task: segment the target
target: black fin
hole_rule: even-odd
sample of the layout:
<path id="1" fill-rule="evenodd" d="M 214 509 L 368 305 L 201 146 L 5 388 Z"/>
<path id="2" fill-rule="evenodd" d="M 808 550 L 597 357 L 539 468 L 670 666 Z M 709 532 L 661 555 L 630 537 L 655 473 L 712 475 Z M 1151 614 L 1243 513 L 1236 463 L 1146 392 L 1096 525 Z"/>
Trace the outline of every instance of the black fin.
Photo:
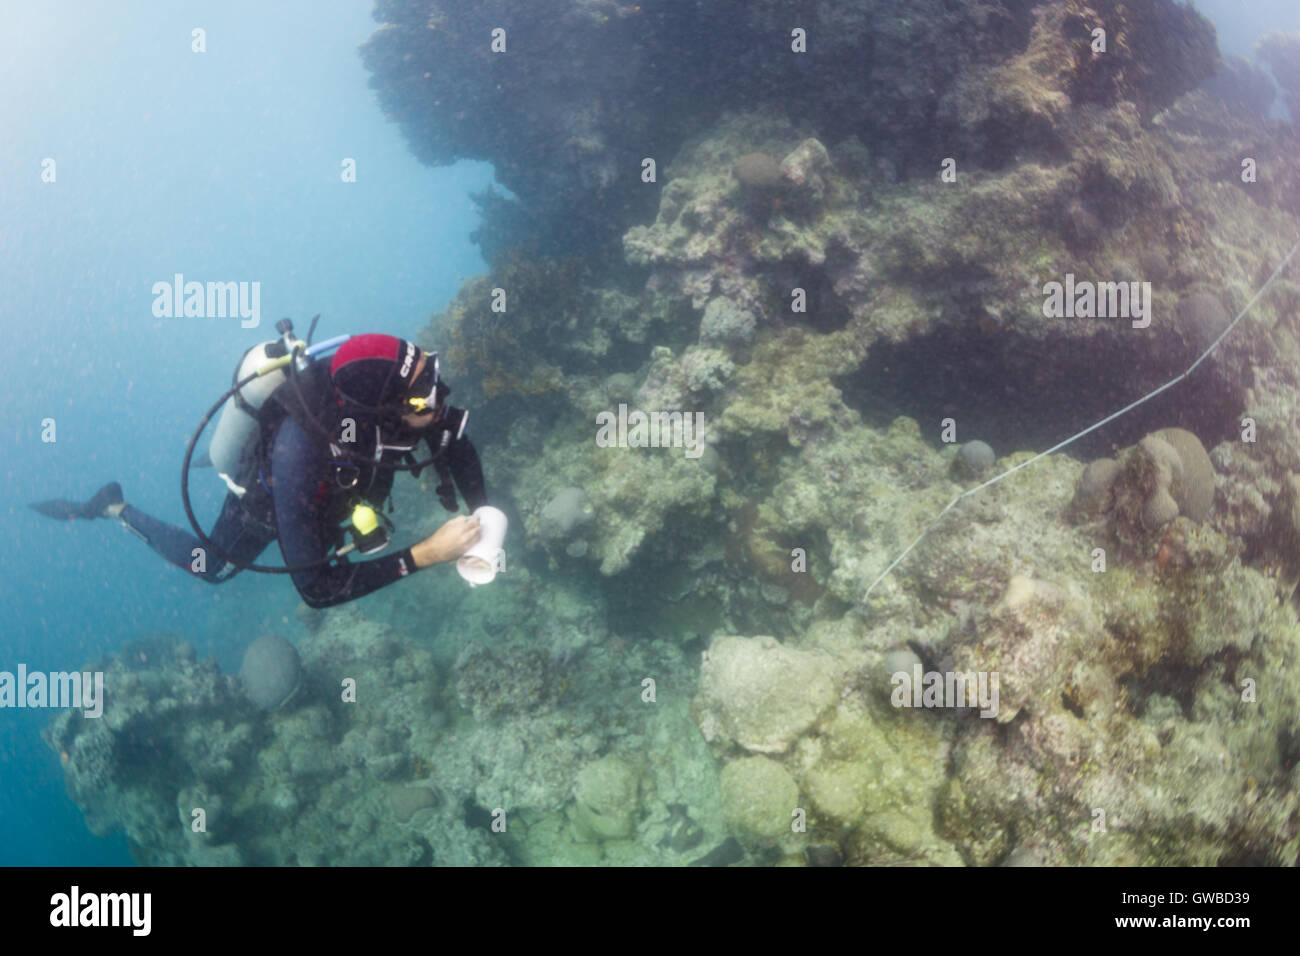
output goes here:
<path id="1" fill-rule="evenodd" d="M 81 516 L 87 518 L 105 517 L 105 509 L 111 504 L 122 504 L 124 500 L 120 485 L 116 482 L 110 482 L 98 490 L 89 502 L 85 505 Z"/>
<path id="2" fill-rule="evenodd" d="M 45 501 L 30 503 L 29 507 L 41 514 L 55 519 L 70 520 L 81 516 L 85 504 L 64 499 L 51 499 Z"/>
<path id="3" fill-rule="evenodd" d="M 71 501 L 64 499 L 54 499 L 28 504 L 32 509 L 48 517 L 63 520 L 69 520 L 77 518 L 92 519 L 106 516 L 104 511 L 109 505 L 123 503 L 124 499 L 120 485 L 116 482 L 110 482 L 99 489 L 89 501 L 84 503 Z"/>

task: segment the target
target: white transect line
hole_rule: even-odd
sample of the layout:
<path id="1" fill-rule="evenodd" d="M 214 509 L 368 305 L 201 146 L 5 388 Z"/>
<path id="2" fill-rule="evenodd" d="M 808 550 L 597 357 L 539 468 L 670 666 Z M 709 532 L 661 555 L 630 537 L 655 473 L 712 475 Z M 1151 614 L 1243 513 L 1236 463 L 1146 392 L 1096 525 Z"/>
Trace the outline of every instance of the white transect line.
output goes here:
<path id="1" fill-rule="evenodd" d="M 1290 263 L 1300 249 L 1298 242 L 1229 325 L 1199 357 L 1184 372 L 1116 412 L 1016 466 L 958 495 L 927 523 L 920 533 L 868 587 L 864 595 L 864 600 L 868 599 L 875 587 L 898 566 L 943 516 L 961 500 L 978 492 L 1074 442 L 1095 430 L 1120 417 L 1186 378 L 1220 345 Z"/>

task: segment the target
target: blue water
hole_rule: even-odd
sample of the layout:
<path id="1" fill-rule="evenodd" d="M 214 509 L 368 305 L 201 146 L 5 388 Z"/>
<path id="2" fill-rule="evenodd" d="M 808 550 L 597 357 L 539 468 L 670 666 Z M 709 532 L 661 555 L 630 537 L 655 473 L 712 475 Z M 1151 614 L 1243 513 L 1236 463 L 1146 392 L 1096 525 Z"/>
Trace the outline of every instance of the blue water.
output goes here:
<path id="1" fill-rule="evenodd" d="M 4 362 L 0 411 L 7 547 L 0 549 L 4 620 L 0 636 L 0 669 L 69 670 L 142 634 L 177 631 L 233 671 L 246 636 L 288 629 L 298 597 L 284 579 L 245 575 L 217 589 L 197 583 L 165 564 L 113 522 L 61 525 L 27 511 L 25 502 L 54 496 L 87 497 L 106 480 L 121 480 L 128 500 L 166 520 L 184 523 L 177 482 L 188 433 L 226 385 L 242 350 L 272 336 L 275 320 L 323 313 L 318 338 L 365 329 L 411 336 L 484 262 L 467 237 L 478 221 L 467 194 L 491 183 L 491 168 L 481 163 L 434 169 L 417 164 L 377 106 L 355 48 L 375 30 L 368 1 L 320 2 L 158 2 L 59 2 L 5 7 L 0 55 L 0 350 Z M 95 839 L 65 793 L 59 763 L 38 737 L 49 712 L 5 709 L 0 718 L 0 864 L 130 864 L 123 839 Z M 261 326 L 245 330 L 238 319 L 154 318 L 152 285 L 179 272 L 198 281 L 261 281 Z M 200 514 L 213 515 L 220 498 L 208 471 L 196 483 Z M 191 29 L 206 29 L 207 53 L 191 53 Z M 340 163 L 355 158 L 357 182 L 342 183 Z M 55 159 L 56 182 L 41 182 L 42 160 Z M 55 442 L 40 440 L 45 418 L 55 420 Z"/>
<path id="2" fill-rule="evenodd" d="M 1273 32 L 1291 33 L 1300 30 L 1300 5 L 1294 0 L 1197 0 L 1192 5 L 1215 23 L 1219 36 L 1219 47 L 1224 54 L 1251 58 L 1255 44 L 1262 34 Z"/>
<path id="3" fill-rule="evenodd" d="M 177 631 L 232 671 L 248 636 L 292 628 L 296 595 L 283 579 L 245 575 L 216 590 L 174 571 L 112 523 L 61 525 L 35 516 L 23 504 L 52 496 L 85 497 L 110 478 L 122 481 L 129 500 L 164 519 L 182 521 L 177 477 L 185 440 L 248 346 L 269 337 L 276 318 L 323 314 L 319 337 L 367 329 L 411 336 L 484 262 L 467 238 L 477 219 L 466 194 L 491 182 L 491 169 L 478 163 L 433 170 L 418 164 L 377 107 L 355 49 L 374 29 L 368 0 L 153 3 L 57 2 L 6 6 L 0 40 L 0 332 L 6 547 L 0 550 L 5 617 L 0 632 L 0 669 L 69 670 L 144 633 Z M 64 791 L 59 763 L 38 738 L 49 712 L 4 710 L 0 720 L 0 864 L 130 864 L 124 840 L 94 838 Z M 260 281 L 262 325 L 244 330 L 237 319 L 157 319 L 151 286 L 179 272 L 196 281 Z M 1196 5 L 1218 22 L 1223 50 L 1247 57 L 1264 29 L 1300 30 L 1300 5 L 1289 0 L 1202 0 Z M 220 496 L 209 475 L 196 483 L 200 513 L 211 515 Z M 349 156 L 357 162 L 358 182 L 343 184 L 340 164 Z M 207 53 L 191 52 L 193 28 L 206 29 Z M 57 182 L 40 181 L 45 158 L 56 161 Z M 42 420 L 55 420 L 56 442 L 41 441 Z"/>

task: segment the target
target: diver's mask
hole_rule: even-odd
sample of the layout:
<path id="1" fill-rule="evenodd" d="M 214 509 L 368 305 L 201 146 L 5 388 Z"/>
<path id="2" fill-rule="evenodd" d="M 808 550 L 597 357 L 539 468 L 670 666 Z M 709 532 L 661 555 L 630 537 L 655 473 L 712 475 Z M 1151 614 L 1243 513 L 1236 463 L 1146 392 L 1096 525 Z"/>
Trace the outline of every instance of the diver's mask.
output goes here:
<path id="1" fill-rule="evenodd" d="M 439 403 L 439 387 L 440 383 L 438 354 L 434 352 L 426 352 L 426 363 L 419 375 L 413 381 L 405 402 L 405 411 L 417 415 L 436 410 Z"/>

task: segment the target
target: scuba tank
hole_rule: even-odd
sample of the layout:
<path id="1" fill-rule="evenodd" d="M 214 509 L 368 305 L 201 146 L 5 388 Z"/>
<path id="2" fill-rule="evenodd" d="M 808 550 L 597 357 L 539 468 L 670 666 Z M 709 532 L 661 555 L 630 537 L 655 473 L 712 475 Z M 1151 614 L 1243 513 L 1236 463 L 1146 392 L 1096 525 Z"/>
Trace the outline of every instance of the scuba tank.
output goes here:
<path id="1" fill-rule="evenodd" d="M 242 497 L 247 489 L 239 483 L 247 481 L 257 458 L 260 435 L 257 415 L 260 408 L 273 391 L 288 379 L 283 362 L 278 368 L 257 377 L 234 393 L 232 400 L 224 409 L 209 444 L 209 457 L 219 476 L 233 493 Z M 232 385 L 287 356 L 288 350 L 284 338 L 257 344 L 245 352 L 235 371 Z"/>

